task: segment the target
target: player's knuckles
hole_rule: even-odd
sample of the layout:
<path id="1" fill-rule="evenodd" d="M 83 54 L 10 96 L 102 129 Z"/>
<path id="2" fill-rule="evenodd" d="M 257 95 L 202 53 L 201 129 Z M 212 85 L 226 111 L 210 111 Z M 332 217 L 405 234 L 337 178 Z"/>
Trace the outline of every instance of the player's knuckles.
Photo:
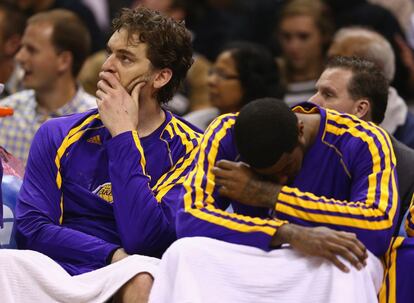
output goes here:
<path id="1" fill-rule="evenodd" d="M 358 246 L 355 242 L 344 242 L 344 244 L 347 248 L 349 250 L 357 254 L 363 254 L 363 252 Z"/>

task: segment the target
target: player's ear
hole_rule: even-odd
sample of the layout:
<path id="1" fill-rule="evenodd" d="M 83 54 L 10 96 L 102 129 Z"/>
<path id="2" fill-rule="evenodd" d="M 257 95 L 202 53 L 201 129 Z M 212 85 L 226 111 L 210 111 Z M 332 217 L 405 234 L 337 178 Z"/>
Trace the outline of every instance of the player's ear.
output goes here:
<path id="1" fill-rule="evenodd" d="M 156 74 L 153 83 L 153 87 L 157 89 L 158 89 L 162 87 L 168 83 L 172 77 L 172 70 L 168 68 L 164 68 L 156 72 Z"/>
<path id="2" fill-rule="evenodd" d="M 298 141 L 301 142 L 304 138 L 304 122 L 302 120 L 298 120 L 297 124 L 298 130 Z"/>

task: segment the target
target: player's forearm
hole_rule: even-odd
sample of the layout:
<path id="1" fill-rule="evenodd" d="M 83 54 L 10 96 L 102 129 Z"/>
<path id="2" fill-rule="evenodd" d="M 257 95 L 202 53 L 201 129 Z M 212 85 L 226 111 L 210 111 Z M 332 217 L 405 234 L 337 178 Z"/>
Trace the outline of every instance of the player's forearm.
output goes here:
<path id="1" fill-rule="evenodd" d="M 299 192 L 295 189 L 295 195 L 286 195 L 287 187 L 283 187 L 275 207 L 276 211 L 275 214 L 279 219 L 286 220 L 297 225 L 309 227 L 322 226 L 326 226 L 337 230 L 354 233 L 371 252 L 378 256 L 383 255 L 387 249 L 395 226 L 396 218 L 396 208 L 391 207 L 384 210 L 379 209 L 372 205 L 367 205 L 363 202 L 341 201 L 322 197 L 318 197 L 312 194 Z"/>
<path id="2" fill-rule="evenodd" d="M 177 234 L 178 238 L 199 236 L 200 237 L 207 237 L 231 243 L 255 247 L 267 251 L 271 250 L 271 240 L 276 231 L 284 222 L 276 220 L 254 218 L 246 216 L 238 215 L 237 218 L 233 214 L 222 212 L 216 214 L 211 208 L 207 209 L 203 208 L 202 209 L 191 208 L 180 210 L 177 215 Z"/>
<path id="3" fill-rule="evenodd" d="M 297 231 L 295 228 L 296 226 L 293 224 L 285 224 L 280 227 L 279 227 L 274 235 L 271 240 L 270 245 L 272 247 L 277 247 L 283 244 L 288 244 L 291 242 L 292 238 L 294 238 Z"/>
<path id="4" fill-rule="evenodd" d="M 107 259 L 110 253 L 119 246 L 105 241 L 96 237 L 68 228 L 43 221 L 38 218 L 32 220 L 27 217 L 19 219 L 18 223 L 17 236 L 18 243 L 20 248 L 35 250 L 44 254 L 50 257 L 63 266 L 72 275 L 78 274 L 108 265 Z"/>

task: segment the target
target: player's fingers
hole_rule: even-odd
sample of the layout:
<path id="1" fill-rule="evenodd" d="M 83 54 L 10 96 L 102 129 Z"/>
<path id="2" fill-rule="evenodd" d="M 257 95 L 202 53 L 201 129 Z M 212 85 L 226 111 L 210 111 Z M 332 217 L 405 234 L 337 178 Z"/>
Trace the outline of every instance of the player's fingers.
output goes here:
<path id="1" fill-rule="evenodd" d="M 337 235 L 339 235 L 338 240 L 338 242 L 344 241 L 343 243 L 357 256 L 360 261 L 361 262 L 365 262 L 365 261 L 368 256 L 367 250 L 364 244 L 357 238 L 355 234 L 351 233 L 343 232 L 341 232 Z"/>
<path id="2" fill-rule="evenodd" d="M 346 273 L 348 273 L 350 271 L 349 268 L 338 259 L 335 254 L 329 253 L 327 256 L 328 259 L 338 268 L 342 271 Z"/>
<path id="3" fill-rule="evenodd" d="M 105 98 L 106 94 L 106 93 L 99 89 L 96 91 L 96 95 L 97 99 L 101 100 L 101 101 Z"/>
<path id="4" fill-rule="evenodd" d="M 218 167 L 224 170 L 229 170 L 237 168 L 237 162 L 235 162 L 227 160 L 221 160 L 216 163 L 216 167 Z"/>
<path id="5" fill-rule="evenodd" d="M 231 176 L 232 175 L 232 171 L 224 169 L 216 166 L 212 168 L 212 172 L 216 177 L 217 178 L 227 178 Z"/>
<path id="6" fill-rule="evenodd" d="M 113 72 L 103 71 L 99 73 L 99 77 L 101 80 L 105 80 L 111 88 L 116 89 L 122 87 L 118 79 Z"/>
<path id="7" fill-rule="evenodd" d="M 355 255 L 353 251 L 349 250 L 346 246 L 340 245 L 332 244 L 331 249 L 331 253 L 332 251 L 335 255 L 339 255 L 340 256 L 349 262 L 356 268 L 359 270 L 363 268 L 363 264 L 360 262 L 359 258 Z"/>
<path id="8" fill-rule="evenodd" d="M 141 89 L 146 83 L 147 82 L 140 82 L 136 84 L 132 90 L 131 95 L 132 98 L 138 105 L 139 101 L 139 96 Z"/>

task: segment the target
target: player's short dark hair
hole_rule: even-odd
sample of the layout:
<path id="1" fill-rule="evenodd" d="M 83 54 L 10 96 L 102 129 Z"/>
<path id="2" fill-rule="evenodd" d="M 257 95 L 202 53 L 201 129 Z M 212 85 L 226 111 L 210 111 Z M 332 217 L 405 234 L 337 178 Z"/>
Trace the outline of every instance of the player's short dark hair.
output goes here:
<path id="1" fill-rule="evenodd" d="M 261 98 L 253 101 L 244 106 L 237 117 L 234 130 L 236 145 L 243 161 L 255 168 L 266 168 L 275 164 L 284 153 L 289 153 L 298 145 L 298 121 L 296 116 L 284 102 L 275 98 Z"/>
<path id="2" fill-rule="evenodd" d="M 327 63 L 325 69 L 332 68 L 338 68 L 348 70 L 352 72 L 352 76 L 348 84 L 347 90 L 351 98 L 356 101 L 363 98 L 368 100 L 371 105 L 371 114 L 373 123 L 379 124 L 383 121 L 388 101 L 388 93 L 389 83 L 385 76 L 375 63 L 359 57 L 349 57 L 337 56 L 330 59 Z"/>

